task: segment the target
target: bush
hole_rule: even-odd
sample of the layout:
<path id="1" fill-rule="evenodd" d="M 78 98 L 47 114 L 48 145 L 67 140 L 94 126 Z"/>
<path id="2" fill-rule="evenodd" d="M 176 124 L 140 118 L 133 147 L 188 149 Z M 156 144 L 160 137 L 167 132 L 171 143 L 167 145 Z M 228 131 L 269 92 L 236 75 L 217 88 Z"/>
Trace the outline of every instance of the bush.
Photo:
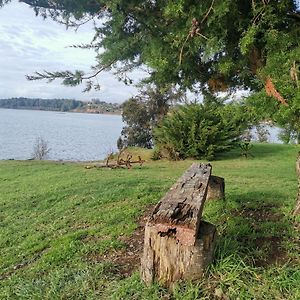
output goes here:
<path id="1" fill-rule="evenodd" d="M 34 159 L 41 160 L 45 159 L 48 155 L 51 149 L 49 148 L 48 143 L 48 142 L 41 137 L 37 137 L 35 143 L 33 147 L 33 155 Z"/>
<path id="2" fill-rule="evenodd" d="M 213 159 L 217 153 L 227 151 L 238 145 L 241 135 L 249 125 L 249 118 L 244 106 L 236 104 L 224 104 L 223 102 L 213 98 L 214 99 L 205 100 L 203 104 L 190 104 L 181 106 L 169 113 L 161 124 L 154 132 L 154 137 L 156 145 L 162 152 L 167 152 L 170 159 L 184 159 L 190 157 L 198 159 L 204 158 L 209 159 Z"/>

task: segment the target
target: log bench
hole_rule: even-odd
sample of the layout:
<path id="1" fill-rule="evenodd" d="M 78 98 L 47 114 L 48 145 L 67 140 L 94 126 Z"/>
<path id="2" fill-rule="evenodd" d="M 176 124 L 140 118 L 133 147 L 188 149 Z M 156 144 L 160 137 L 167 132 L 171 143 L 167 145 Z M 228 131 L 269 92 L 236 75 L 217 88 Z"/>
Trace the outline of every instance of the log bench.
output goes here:
<path id="1" fill-rule="evenodd" d="M 150 284 L 156 281 L 165 286 L 171 288 L 175 282 L 182 280 L 195 280 L 201 278 L 205 269 L 213 259 L 216 236 L 216 229 L 214 225 L 201 220 L 204 205 L 211 180 L 211 176 L 212 168 L 210 164 L 204 164 L 194 163 L 172 187 L 156 206 L 149 218 L 145 228 L 144 248 L 141 265 L 141 276 L 146 284 Z M 224 185 L 217 185 L 217 189 L 223 188 L 224 193 Z"/>

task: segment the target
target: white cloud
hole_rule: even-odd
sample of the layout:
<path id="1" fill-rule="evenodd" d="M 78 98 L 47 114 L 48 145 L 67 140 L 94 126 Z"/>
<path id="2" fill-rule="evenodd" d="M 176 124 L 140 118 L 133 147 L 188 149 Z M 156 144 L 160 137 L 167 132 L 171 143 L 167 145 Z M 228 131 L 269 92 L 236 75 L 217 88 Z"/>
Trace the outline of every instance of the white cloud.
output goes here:
<path id="1" fill-rule="evenodd" d="M 24 4 L 14 1 L 0 10 L 0 98 L 15 97 L 23 96 L 28 97 L 59 98 L 71 98 L 87 100 L 91 98 L 99 98 L 106 101 L 117 102 L 122 102 L 137 92 L 133 86 L 126 86 L 115 78 L 112 74 L 107 72 L 100 75 L 99 80 L 101 87 L 101 92 L 93 91 L 89 93 L 82 93 L 84 86 L 72 88 L 61 85 L 58 81 L 48 84 L 44 81 L 36 81 L 30 82 L 25 79 L 25 75 L 44 70 L 54 71 L 59 70 L 72 70 L 79 69 L 88 72 L 91 65 L 95 64 L 95 59 L 96 53 L 91 50 L 86 50 L 71 48 L 68 46 L 76 44 L 89 43 L 93 36 L 93 29 L 90 23 L 79 28 L 77 32 L 71 29 L 67 30 L 64 26 L 56 23 L 48 19 L 44 20 L 40 17 L 36 17 L 34 11 Z M 136 81 L 144 76 L 144 72 L 138 71 L 133 74 Z"/>

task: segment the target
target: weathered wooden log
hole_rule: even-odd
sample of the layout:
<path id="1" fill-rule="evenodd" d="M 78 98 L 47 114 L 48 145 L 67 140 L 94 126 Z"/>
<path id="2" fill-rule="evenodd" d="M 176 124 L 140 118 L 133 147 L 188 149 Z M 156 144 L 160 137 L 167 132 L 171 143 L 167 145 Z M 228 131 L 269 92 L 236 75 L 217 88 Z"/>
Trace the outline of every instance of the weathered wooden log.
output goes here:
<path id="1" fill-rule="evenodd" d="M 208 184 L 208 188 L 206 200 L 224 200 L 225 198 L 225 182 L 224 178 L 216 176 L 210 176 L 209 182 Z"/>
<path id="2" fill-rule="evenodd" d="M 298 192 L 297 197 L 296 204 L 293 215 L 299 215 L 300 213 L 300 151 L 298 154 L 298 158 L 296 164 L 296 169 L 298 180 Z"/>
<path id="3" fill-rule="evenodd" d="M 207 194 L 208 184 L 211 173 L 211 166 L 208 164 L 193 164 L 189 170 L 177 181 L 169 191 L 156 206 L 145 227 L 145 234 L 144 249 L 141 267 L 141 277 L 148 285 L 157 280 L 161 284 L 168 287 L 172 287 L 174 283 L 180 280 L 193 280 L 201 278 L 204 270 L 212 260 L 213 256 L 215 242 L 216 230 L 214 225 L 201 221 L 203 207 Z"/>

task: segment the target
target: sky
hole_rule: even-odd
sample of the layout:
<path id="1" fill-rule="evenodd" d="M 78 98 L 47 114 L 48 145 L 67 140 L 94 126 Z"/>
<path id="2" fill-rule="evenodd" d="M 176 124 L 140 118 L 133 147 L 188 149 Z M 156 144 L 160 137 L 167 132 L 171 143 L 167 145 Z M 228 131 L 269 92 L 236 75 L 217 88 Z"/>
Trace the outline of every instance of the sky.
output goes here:
<path id="1" fill-rule="evenodd" d="M 49 71 L 80 70 L 89 72 L 91 65 L 95 64 L 95 52 L 92 50 L 78 49 L 67 47 L 76 44 L 89 43 L 93 36 L 93 29 L 90 23 L 79 28 L 77 32 L 72 29 L 66 30 L 65 26 L 56 23 L 49 19 L 44 20 L 42 17 L 36 17 L 34 11 L 24 3 L 14 1 L 0 9 L 0 98 L 22 97 L 35 98 L 68 98 L 88 101 L 94 97 L 107 102 L 115 102 L 120 103 L 137 94 L 137 89 L 133 86 L 128 86 L 118 81 L 114 75 L 108 72 L 99 74 L 98 80 L 101 87 L 101 91 L 92 91 L 88 93 L 83 93 L 84 85 L 76 87 L 68 87 L 61 85 L 59 80 L 49 83 L 43 80 L 35 81 L 28 81 L 25 77 L 26 74 L 30 75 L 37 71 L 41 71 L 45 70 Z M 145 75 L 142 71 L 137 71 L 132 74 L 135 84 Z"/>

